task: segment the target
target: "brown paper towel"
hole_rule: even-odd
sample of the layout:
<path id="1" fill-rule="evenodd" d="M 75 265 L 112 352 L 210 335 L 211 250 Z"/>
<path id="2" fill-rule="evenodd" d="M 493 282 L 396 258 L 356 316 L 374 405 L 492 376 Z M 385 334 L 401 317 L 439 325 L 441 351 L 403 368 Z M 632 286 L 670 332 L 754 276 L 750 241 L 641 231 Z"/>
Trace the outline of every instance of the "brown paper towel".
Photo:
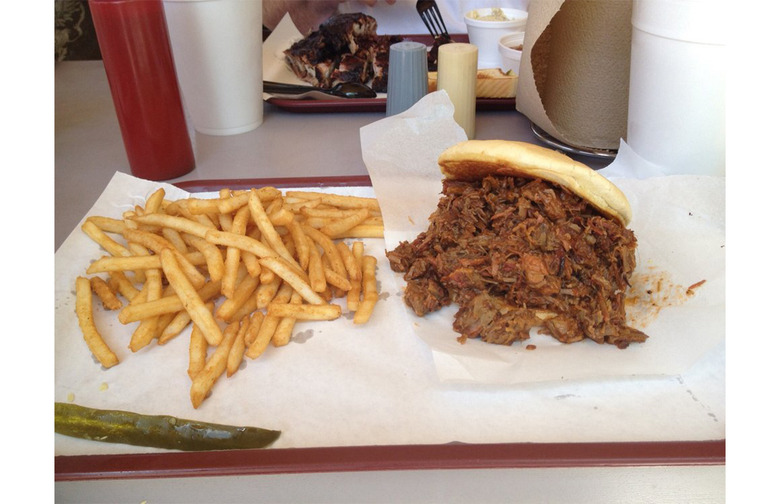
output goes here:
<path id="1" fill-rule="evenodd" d="M 524 56 L 521 61 L 516 102 L 516 108 L 540 128 L 556 139 L 574 147 L 594 149 L 617 149 L 621 138 L 626 137 L 631 41 L 631 24 L 632 2 L 628 0 L 531 0 L 528 9 L 529 14 L 526 28 Z"/>

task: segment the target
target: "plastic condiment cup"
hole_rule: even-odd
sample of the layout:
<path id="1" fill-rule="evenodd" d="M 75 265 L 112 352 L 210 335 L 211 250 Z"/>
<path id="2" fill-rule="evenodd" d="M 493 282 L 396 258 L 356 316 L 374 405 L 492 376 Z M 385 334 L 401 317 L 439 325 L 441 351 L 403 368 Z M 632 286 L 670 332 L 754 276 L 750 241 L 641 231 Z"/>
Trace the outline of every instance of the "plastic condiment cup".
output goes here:
<path id="1" fill-rule="evenodd" d="M 499 51 L 502 60 L 501 69 L 505 71 L 512 70 L 517 76 L 519 73 L 520 61 L 522 54 L 522 49 L 524 41 L 525 32 L 518 32 L 505 35 L 499 40 Z"/>
<path id="2" fill-rule="evenodd" d="M 470 43 L 478 46 L 478 67 L 482 69 L 501 67 L 501 56 L 499 52 L 499 41 L 502 36 L 510 33 L 524 31 L 528 15 L 527 11 L 505 8 L 484 8 L 472 10 L 466 13 L 464 18 Z M 494 19 L 499 12 L 507 20 Z"/>
<path id="3" fill-rule="evenodd" d="M 263 122 L 262 77 L 262 2 L 258 0 L 163 0 L 175 65 L 187 112 L 196 131 L 211 135 L 229 135 L 243 133 L 257 128 Z"/>

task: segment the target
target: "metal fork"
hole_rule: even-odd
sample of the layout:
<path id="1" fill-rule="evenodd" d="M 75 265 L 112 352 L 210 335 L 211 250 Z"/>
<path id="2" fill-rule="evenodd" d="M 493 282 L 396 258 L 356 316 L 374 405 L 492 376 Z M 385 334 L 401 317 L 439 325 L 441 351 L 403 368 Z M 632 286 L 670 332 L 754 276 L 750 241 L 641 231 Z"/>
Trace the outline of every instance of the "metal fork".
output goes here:
<path id="1" fill-rule="evenodd" d="M 442 17 L 435 0 L 417 0 L 416 8 L 426 27 L 435 40 L 440 37 L 446 40 L 451 39 L 448 33 Z"/>

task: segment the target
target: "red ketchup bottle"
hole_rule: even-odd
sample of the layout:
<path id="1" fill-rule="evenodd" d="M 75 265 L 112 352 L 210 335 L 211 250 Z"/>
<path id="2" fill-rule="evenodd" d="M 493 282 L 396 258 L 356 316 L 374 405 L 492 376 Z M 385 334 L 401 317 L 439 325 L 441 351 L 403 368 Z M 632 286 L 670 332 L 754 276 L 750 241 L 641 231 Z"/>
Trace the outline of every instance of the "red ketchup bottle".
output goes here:
<path id="1" fill-rule="evenodd" d="M 161 0 L 88 0 L 131 171 L 134 176 L 150 180 L 168 180 L 184 175 L 195 168 L 195 160 L 181 99 Z"/>

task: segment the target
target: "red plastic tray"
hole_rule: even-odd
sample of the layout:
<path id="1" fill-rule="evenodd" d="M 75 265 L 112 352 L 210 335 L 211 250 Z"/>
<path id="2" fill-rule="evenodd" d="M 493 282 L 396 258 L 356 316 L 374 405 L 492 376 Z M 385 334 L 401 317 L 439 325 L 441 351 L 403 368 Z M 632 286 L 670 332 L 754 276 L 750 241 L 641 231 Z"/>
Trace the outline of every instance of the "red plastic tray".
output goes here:
<path id="1" fill-rule="evenodd" d="M 697 441 L 561 443 L 514 443 L 480 444 L 456 443 L 427 445 L 348 446 L 336 447 L 214 451 L 206 452 L 170 452 L 147 454 L 55 456 L 55 481 L 241 475 L 392 470 L 503 468 L 725 465 L 726 439 Z M 370 177 L 358 175 L 335 177 L 179 181 L 176 185 L 190 192 L 214 191 L 226 187 L 241 189 L 272 185 L 278 187 L 341 187 L 370 185 Z"/>

